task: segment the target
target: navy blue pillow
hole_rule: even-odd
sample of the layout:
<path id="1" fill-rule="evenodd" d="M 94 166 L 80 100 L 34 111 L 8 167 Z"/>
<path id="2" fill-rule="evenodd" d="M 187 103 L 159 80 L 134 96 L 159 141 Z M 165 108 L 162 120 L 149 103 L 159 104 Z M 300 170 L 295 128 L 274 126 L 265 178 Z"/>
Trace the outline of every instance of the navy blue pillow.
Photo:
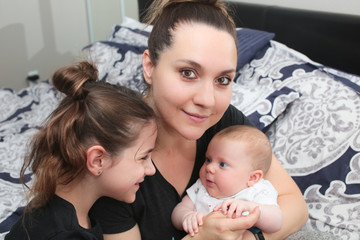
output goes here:
<path id="1" fill-rule="evenodd" d="M 245 28 L 239 28 L 235 31 L 237 31 L 238 45 L 238 55 L 237 70 L 238 70 L 253 59 L 257 52 L 267 46 L 270 41 L 271 40 L 276 36 L 274 35 L 276 34 L 263 31 Z"/>

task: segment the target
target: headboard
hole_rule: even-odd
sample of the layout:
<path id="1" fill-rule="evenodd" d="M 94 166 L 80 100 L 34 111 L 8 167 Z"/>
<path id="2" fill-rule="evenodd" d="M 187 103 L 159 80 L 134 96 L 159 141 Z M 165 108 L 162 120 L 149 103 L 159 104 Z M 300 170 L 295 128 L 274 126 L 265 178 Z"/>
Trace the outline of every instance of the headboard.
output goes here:
<path id="1" fill-rule="evenodd" d="M 314 61 L 347 72 L 360 75 L 360 68 L 359 64 L 360 54 L 360 16 L 340 14 L 325 12 L 295 9 L 275 6 L 243 3 L 232 1 L 226 1 L 228 7 L 237 27 L 251 28 L 275 33 L 275 40 L 284 44 L 304 54 Z M 144 12 L 153 0 L 138 0 L 140 21 L 143 21 Z"/>

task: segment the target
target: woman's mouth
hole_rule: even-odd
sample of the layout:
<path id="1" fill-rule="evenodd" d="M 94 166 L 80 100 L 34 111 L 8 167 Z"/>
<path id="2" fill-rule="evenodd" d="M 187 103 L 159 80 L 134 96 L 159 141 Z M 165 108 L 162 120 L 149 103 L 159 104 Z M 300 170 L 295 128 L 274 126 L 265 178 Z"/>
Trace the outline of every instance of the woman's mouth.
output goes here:
<path id="1" fill-rule="evenodd" d="M 202 123 L 206 121 L 209 117 L 207 115 L 203 115 L 192 113 L 188 113 L 190 112 L 183 111 L 188 117 L 191 120 L 196 123 Z"/>

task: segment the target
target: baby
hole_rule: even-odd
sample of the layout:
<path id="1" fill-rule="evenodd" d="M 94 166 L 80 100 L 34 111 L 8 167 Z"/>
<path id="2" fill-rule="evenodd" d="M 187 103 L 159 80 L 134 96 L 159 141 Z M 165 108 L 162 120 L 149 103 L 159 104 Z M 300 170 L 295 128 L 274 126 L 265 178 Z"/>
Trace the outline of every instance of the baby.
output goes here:
<path id="1" fill-rule="evenodd" d="M 261 212 L 260 218 L 254 226 L 265 232 L 276 232 L 281 228 L 282 222 L 282 214 L 277 202 L 277 192 L 270 182 L 262 178 L 270 167 L 272 158 L 272 152 L 270 144 L 265 134 L 253 127 L 242 125 L 237 125 L 226 128 L 215 135 L 210 142 L 207 149 L 205 162 L 201 168 L 199 173 L 200 177 L 194 185 L 187 189 L 187 194 L 175 208 L 172 214 L 172 220 L 173 224 L 177 229 L 184 230 L 192 236 L 198 231 L 198 226 L 202 224 L 202 219 L 204 215 L 214 211 L 220 210 L 226 215 L 233 218 L 245 216 L 257 206 L 260 208 Z"/>

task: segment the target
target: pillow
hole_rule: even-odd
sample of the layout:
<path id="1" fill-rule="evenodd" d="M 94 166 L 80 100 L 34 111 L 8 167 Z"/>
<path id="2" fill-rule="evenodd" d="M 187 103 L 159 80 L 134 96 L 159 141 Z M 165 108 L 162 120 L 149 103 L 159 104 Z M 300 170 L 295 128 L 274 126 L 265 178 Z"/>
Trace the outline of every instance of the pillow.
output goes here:
<path id="1" fill-rule="evenodd" d="M 278 42 L 274 41 L 270 41 L 278 51 L 283 52 L 288 54 L 286 55 L 291 55 L 304 62 L 315 67 L 316 68 L 326 73 L 331 77 L 332 77 L 336 80 L 341 82 L 345 85 L 351 88 L 357 92 L 360 93 L 360 76 L 353 74 L 347 73 L 337 69 L 335 69 L 331 67 L 325 66 L 322 64 L 315 62 L 310 59 L 305 55 L 297 51 L 287 47 L 287 46 Z"/>
<path id="2" fill-rule="evenodd" d="M 286 109 L 288 104 L 299 98 L 300 94 L 294 90 L 281 84 L 281 79 L 277 78 L 272 78 L 268 76 L 264 76 L 253 74 L 254 68 L 247 66 L 241 71 L 241 74 L 233 85 L 233 94 L 231 103 L 243 112 L 252 122 L 257 128 L 265 132 L 274 120 Z"/>
<path id="3" fill-rule="evenodd" d="M 97 66 L 99 74 L 99 79 L 109 82 L 109 83 L 122 85 L 141 92 L 146 88 L 143 80 L 142 63 L 142 55 L 146 48 L 145 46 L 136 46 L 127 44 L 107 41 L 102 42 L 97 42 L 83 49 L 84 52 L 90 60 L 94 62 Z"/>
<path id="4" fill-rule="evenodd" d="M 252 60 L 257 53 L 258 51 L 262 49 L 268 45 L 270 40 L 274 38 L 275 34 L 263 31 L 253 29 L 243 28 L 238 28 L 237 30 L 238 48 L 238 53 L 237 70 L 238 70 L 251 60 Z"/>
<path id="5" fill-rule="evenodd" d="M 301 54 L 279 43 L 272 41 L 271 46 L 263 58 L 253 60 L 250 65 L 257 66 L 252 74 L 262 76 L 266 70 L 271 76 L 282 78 L 281 85 L 293 89 L 302 95 L 288 106 L 287 109 L 278 116 L 266 133 L 270 140 L 274 153 L 287 171 L 291 175 L 302 191 L 309 210 L 309 220 L 304 229 L 330 232 L 340 239 L 360 239 L 360 217 L 359 213 L 360 205 L 359 198 L 360 192 L 360 97 L 355 87 L 360 81 L 358 76 L 342 73 L 334 69 L 327 68 L 306 58 Z M 342 80 L 334 76 L 335 73 L 341 76 Z"/>
<path id="6" fill-rule="evenodd" d="M 323 71 L 334 77 L 336 80 L 340 81 L 345 85 L 351 88 L 357 92 L 358 93 L 360 93 L 360 76 L 354 75 L 355 74 L 350 74 L 334 69 L 329 67 L 323 66 L 324 67 L 320 67 Z"/>
<path id="7" fill-rule="evenodd" d="M 125 16 L 121 25 L 122 26 L 133 29 L 140 29 L 145 31 L 149 33 L 150 33 L 152 29 L 152 25 L 148 25 L 140 22 L 132 18 Z"/>

